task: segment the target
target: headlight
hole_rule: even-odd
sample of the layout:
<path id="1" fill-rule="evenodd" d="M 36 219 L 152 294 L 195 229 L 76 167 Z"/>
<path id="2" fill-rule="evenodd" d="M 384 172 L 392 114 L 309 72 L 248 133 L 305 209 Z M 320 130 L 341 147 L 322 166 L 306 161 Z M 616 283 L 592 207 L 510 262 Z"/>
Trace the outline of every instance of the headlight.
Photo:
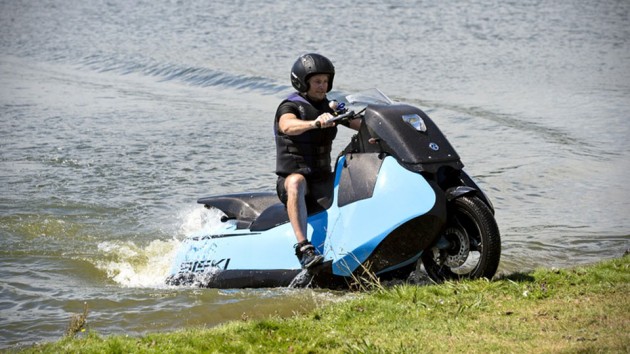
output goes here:
<path id="1" fill-rule="evenodd" d="M 422 132 L 426 132 L 427 129 L 425 124 L 422 118 L 417 114 L 411 114 L 407 115 L 403 115 L 402 117 L 403 121 L 404 121 L 409 124 L 413 127 L 418 131 Z"/>

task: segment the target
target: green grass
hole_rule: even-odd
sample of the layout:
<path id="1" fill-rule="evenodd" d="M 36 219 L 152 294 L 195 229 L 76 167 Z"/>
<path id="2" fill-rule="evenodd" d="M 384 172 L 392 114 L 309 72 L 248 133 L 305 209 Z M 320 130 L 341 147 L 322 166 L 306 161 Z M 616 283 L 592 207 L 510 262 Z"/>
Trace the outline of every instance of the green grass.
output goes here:
<path id="1" fill-rule="evenodd" d="M 325 305 L 306 314 L 286 318 L 274 317 L 261 320 L 233 322 L 212 329 L 193 329 L 135 337 L 115 336 L 103 337 L 93 332 L 82 338 L 66 338 L 54 343 L 42 344 L 28 349 L 24 352 L 123 353 L 133 352 L 180 353 L 210 352 L 241 353 L 396 353 L 459 352 L 463 353 L 512 352 L 521 353 L 630 352 L 630 255 L 624 257 L 574 269 L 544 270 L 508 275 L 494 281 L 466 281 L 424 286 L 401 285 L 385 288 L 379 286 L 353 300 Z"/>

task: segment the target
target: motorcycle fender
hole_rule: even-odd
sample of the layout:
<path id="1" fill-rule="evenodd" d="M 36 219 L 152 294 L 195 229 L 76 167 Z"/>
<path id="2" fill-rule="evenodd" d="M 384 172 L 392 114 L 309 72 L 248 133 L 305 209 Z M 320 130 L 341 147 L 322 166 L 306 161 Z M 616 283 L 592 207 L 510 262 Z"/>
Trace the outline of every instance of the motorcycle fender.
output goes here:
<path id="1" fill-rule="evenodd" d="M 454 187 L 447 189 L 445 193 L 447 201 L 450 202 L 464 195 L 472 194 L 476 194 L 478 192 L 476 189 L 466 186 L 456 186 L 458 187 Z"/>

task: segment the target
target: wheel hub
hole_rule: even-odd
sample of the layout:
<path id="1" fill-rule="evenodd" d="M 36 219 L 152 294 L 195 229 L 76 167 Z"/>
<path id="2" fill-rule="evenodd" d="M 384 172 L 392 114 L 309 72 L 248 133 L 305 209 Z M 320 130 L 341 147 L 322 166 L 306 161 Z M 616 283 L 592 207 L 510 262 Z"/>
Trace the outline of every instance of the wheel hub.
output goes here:
<path id="1" fill-rule="evenodd" d="M 444 264 L 452 268 L 459 267 L 465 263 L 470 253 L 470 244 L 468 236 L 466 232 L 463 228 L 451 227 L 446 230 L 446 238 L 452 243 L 452 247 L 448 250 L 444 260 Z"/>

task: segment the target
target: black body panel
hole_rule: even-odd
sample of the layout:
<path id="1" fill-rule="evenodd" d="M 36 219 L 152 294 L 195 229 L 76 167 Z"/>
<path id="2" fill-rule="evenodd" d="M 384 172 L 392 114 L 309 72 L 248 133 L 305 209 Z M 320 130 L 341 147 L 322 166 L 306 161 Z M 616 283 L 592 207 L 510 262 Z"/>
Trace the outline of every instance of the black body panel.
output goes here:
<path id="1" fill-rule="evenodd" d="M 371 105 L 366 109 L 364 120 L 371 138 L 376 139 L 383 152 L 393 155 L 403 165 L 415 171 L 426 171 L 434 174 L 440 166 L 448 166 L 458 169 L 464 168 L 459 156 L 443 134 L 435 124 L 423 111 L 416 107 L 404 104 L 396 104 L 392 105 Z M 422 118 L 426 126 L 426 132 L 420 132 L 402 119 L 407 115 L 417 115 Z"/>
<path id="2" fill-rule="evenodd" d="M 225 213 L 228 219 L 235 219 L 247 222 L 251 222 L 255 219 L 268 207 L 279 202 L 276 193 L 268 192 L 260 192 L 258 193 L 244 193 L 205 197 L 198 199 L 197 203 L 204 204 L 206 208 L 213 207 L 218 209 Z"/>

